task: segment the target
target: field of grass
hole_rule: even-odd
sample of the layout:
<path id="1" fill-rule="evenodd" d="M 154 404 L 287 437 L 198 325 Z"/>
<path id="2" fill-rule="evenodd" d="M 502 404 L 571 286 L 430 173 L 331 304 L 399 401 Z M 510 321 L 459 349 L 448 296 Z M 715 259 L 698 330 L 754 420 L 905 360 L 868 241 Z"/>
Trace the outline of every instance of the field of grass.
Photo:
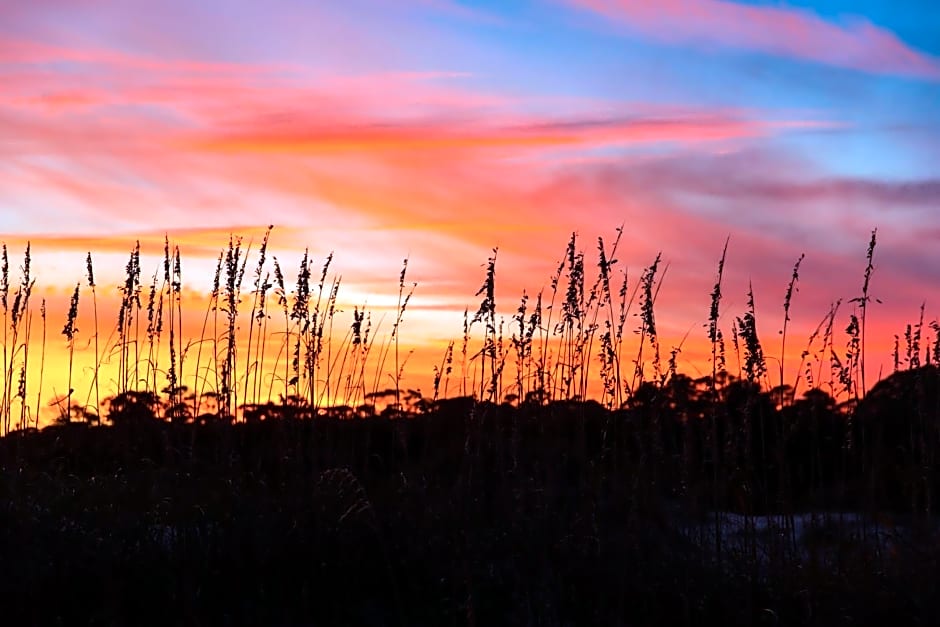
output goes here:
<path id="1" fill-rule="evenodd" d="M 0 599 L 7 624 L 441 625 L 728 624 L 805 625 L 936 624 L 940 619 L 937 451 L 940 447 L 940 329 L 922 318 L 908 327 L 894 354 L 895 372 L 881 381 L 866 381 L 866 336 L 876 238 L 872 232 L 858 293 L 843 329 L 834 305 L 788 371 L 787 328 L 802 257 L 797 260 L 785 291 L 781 354 L 770 358 L 760 340 L 752 291 L 744 313 L 725 328 L 720 313 L 725 255 L 720 256 L 708 311 L 709 373 L 693 378 L 681 372 L 681 346 L 660 347 L 655 305 L 664 270 L 658 256 L 632 285 L 616 263 L 619 235 L 610 243 L 598 239 L 597 262 L 589 267 L 573 236 L 549 286 L 504 317 L 496 302 L 497 252 L 485 264 L 476 310 L 465 313 L 463 336 L 446 346 L 427 396 L 399 385 L 409 357 L 398 341 L 414 286 L 401 268 L 395 316 L 383 336 L 373 328 L 371 312 L 356 308 L 342 331 L 330 257 L 317 272 L 305 255 L 292 288 L 264 240 L 253 260 L 235 237 L 220 256 L 200 338 L 182 337 L 184 300 L 179 255 L 167 242 L 162 273 L 142 286 L 139 250 L 131 252 L 115 325 L 99 319 L 92 257 L 87 258 L 87 281 L 75 289 L 62 332 L 71 347 L 76 335 L 79 299 L 91 302 L 95 362 L 114 366 L 113 391 L 95 376 L 90 390 L 60 399 L 57 423 L 37 430 L 47 327 L 45 303 L 36 314 L 28 250 L 18 284 L 11 281 L 6 249 L 2 257 L 3 395 L 0 447 Z"/>

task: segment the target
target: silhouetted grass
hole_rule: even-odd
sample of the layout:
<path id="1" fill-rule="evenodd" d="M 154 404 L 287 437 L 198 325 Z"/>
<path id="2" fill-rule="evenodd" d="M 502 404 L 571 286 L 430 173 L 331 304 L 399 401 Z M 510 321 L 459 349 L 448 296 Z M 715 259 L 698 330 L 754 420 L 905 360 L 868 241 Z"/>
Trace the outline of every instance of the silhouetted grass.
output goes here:
<path id="1" fill-rule="evenodd" d="M 93 426 L 88 407 L 73 412 L 70 391 L 61 423 L 42 430 L 5 427 L 0 452 L 0 606 L 8 624 L 450 625 L 715 624 L 935 624 L 940 618 L 937 448 L 940 441 L 940 327 L 921 318 L 904 332 L 906 349 L 893 374 L 866 390 L 864 338 L 875 242 L 872 235 L 862 291 L 846 329 L 844 359 L 836 353 L 836 304 L 807 341 L 797 379 L 787 386 L 782 373 L 790 312 L 802 255 L 785 290 L 779 384 L 771 388 L 753 288 L 731 328 L 739 375 L 728 373 L 721 309 L 727 242 L 721 254 L 706 323 L 711 373 L 692 379 L 677 366 L 678 345 L 663 366 L 655 306 L 664 273 L 658 255 L 628 293 L 627 274 L 614 275 L 620 230 L 609 250 L 600 239 L 594 276 L 572 236 L 546 298 L 523 295 L 507 326 L 496 303 L 497 252 L 487 260 L 478 311 L 466 313 L 457 369 L 452 341 L 434 368 L 434 397 L 400 387 L 407 359 L 399 349 L 403 318 L 413 292 L 403 264 L 393 325 L 383 337 L 365 307 L 355 307 L 343 339 L 337 331 L 340 278 L 329 279 L 330 255 L 313 287 L 309 255 L 305 253 L 291 291 L 274 257 L 273 280 L 265 268 L 268 234 L 260 245 L 244 339 L 239 334 L 241 290 L 250 247 L 233 237 L 221 257 L 199 338 L 182 338 L 182 275 L 179 251 L 166 240 L 162 287 L 155 273 L 146 311 L 146 348 L 141 348 L 140 247 L 131 251 L 114 335 L 101 352 L 117 358 L 116 391 L 98 411 L 110 426 Z M 8 310 L 7 261 L 3 255 L 4 347 L 4 425 L 15 402 L 26 410 L 26 389 L 12 393 L 12 372 L 27 369 L 28 251 L 22 284 Z M 637 299 L 636 359 L 625 365 L 626 325 L 633 300 Z M 78 284 L 63 332 L 72 347 L 80 321 Z M 196 346 L 195 366 L 186 370 L 186 355 Z M 95 296 L 90 254 L 87 283 Z M 169 345 L 160 343 L 165 321 Z"/>

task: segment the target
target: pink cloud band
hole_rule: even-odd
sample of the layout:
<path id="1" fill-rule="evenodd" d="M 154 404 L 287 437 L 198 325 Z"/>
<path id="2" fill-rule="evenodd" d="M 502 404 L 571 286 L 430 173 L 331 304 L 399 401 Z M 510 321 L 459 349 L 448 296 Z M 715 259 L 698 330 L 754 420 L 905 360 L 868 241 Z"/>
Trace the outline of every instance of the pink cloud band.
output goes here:
<path id="1" fill-rule="evenodd" d="M 940 80 L 940 59 L 911 48 L 890 31 L 872 24 L 863 18 L 853 18 L 839 23 L 828 21 L 809 11 L 779 7 L 751 6 L 725 0 L 659 0 L 655 2 L 644 0 L 566 0 L 569 4 L 604 16 L 636 32 L 665 42 L 727 46 L 880 74 L 892 74 Z"/>

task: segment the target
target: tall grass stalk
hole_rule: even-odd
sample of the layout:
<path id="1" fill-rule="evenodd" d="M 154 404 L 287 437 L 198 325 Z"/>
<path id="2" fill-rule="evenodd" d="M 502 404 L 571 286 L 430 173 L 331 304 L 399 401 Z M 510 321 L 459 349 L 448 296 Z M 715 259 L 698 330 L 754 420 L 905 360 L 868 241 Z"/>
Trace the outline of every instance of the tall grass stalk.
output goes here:
<path id="1" fill-rule="evenodd" d="M 830 334 L 836 314 L 841 304 L 841 299 L 830 305 L 828 312 L 822 318 L 808 338 L 807 343 L 800 355 L 800 361 L 793 385 L 793 394 L 795 399 L 800 386 L 801 380 L 805 380 L 808 389 L 821 389 L 822 374 L 821 370 L 823 361 L 826 354 L 827 342 L 825 338 Z M 820 349 L 814 351 L 814 344 L 822 334 L 824 343 Z M 817 368 L 814 373 L 814 364 Z M 830 387 L 830 392 L 834 391 Z"/>
<path id="2" fill-rule="evenodd" d="M 201 366 L 202 362 L 203 345 L 207 340 L 208 327 L 210 315 L 217 311 L 220 285 L 220 274 L 225 253 L 220 253 L 214 273 L 212 287 L 207 304 L 202 327 L 198 343 L 195 368 L 193 403 L 193 416 L 198 417 L 201 413 L 201 407 L 208 383 L 208 373 L 203 374 Z M 215 330 L 211 339 L 213 349 L 212 354 L 217 356 L 217 336 Z M 217 376 L 218 368 L 214 366 L 212 370 Z M 211 392 L 218 393 L 218 385 Z M 215 366 L 215 357 L 212 364 Z"/>
<path id="3" fill-rule="evenodd" d="M 866 335 L 868 306 L 872 299 L 869 292 L 870 282 L 874 268 L 873 260 L 876 244 L 877 229 L 872 230 L 866 256 L 867 260 L 862 287 L 861 295 L 848 301 L 858 303 L 860 313 L 858 326 L 859 338 L 858 358 L 861 384 L 861 394 L 863 395 L 867 392 L 866 377 Z M 874 301 L 880 303 L 879 299 Z"/>
<path id="4" fill-rule="evenodd" d="M 295 395 L 301 397 L 301 391 L 300 383 L 301 377 L 301 358 L 307 353 L 301 353 L 311 324 L 309 311 L 310 295 L 310 267 L 309 252 L 305 249 L 296 280 L 293 303 L 290 318 L 293 324 L 297 329 L 296 339 L 294 340 L 291 361 L 291 376 L 289 380 L 289 385 L 293 386 Z M 290 332 L 286 337 L 290 343 Z"/>
<path id="5" fill-rule="evenodd" d="M 252 402 L 260 403 L 263 379 L 268 333 L 268 324 L 270 317 L 267 311 L 267 293 L 272 287 L 270 273 L 266 273 L 259 287 L 259 295 L 255 317 L 258 328 L 255 349 L 255 358 L 257 365 L 254 370 L 253 393 Z"/>
<path id="6" fill-rule="evenodd" d="M 261 331 L 261 324 L 264 318 L 264 296 L 263 291 L 268 283 L 263 279 L 268 243 L 273 225 L 269 225 L 263 237 L 259 250 L 258 262 L 254 272 L 254 279 L 252 295 L 252 303 L 246 352 L 246 361 L 244 377 L 244 386 L 243 399 L 247 404 L 249 399 L 249 386 L 252 390 L 252 401 L 257 403 L 257 396 L 256 391 L 258 375 L 261 364 L 258 360 L 258 352 L 255 350 L 255 363 L 252 362 L 253 343 L 255 327 L 259 325 L 259 335 Z M 251 377 L 253 370 L 255 378 Z"/>
<path id="7" fill-rule="evenodd" d="M 221 360 L 221 379 L 219 393 L 220 404 L 219 413 L 223 419 L 235 419 L 238 405 L 237 392 L 237 319 L 242 281 L 248 256 L 247 251 L 243 251 L 241 238 L 231 236 L 225 256 L 224 265 L 223 303 L 221 308 L 225 316 L 226 325 L 223 336 L 224 346 L 223 356 Z"/>
<path id="8" fill-rule="evenodd" d="M 496 365 L 497 361 L 497 334 L 495 289 L 496 271 L 496 265 L 498 249 L 494 247 L 492 256 L 487 259 L 484 282 L 474 295 L 478 296 L 483 295 L 479 308 L 470 321 L 470 326 L 481 321 L 484 326 L 484 344 L 480 351 L 472 357 L 471 362 L 479 357 L 481 366 L 479 400 L 485 400 L 496 401 L 498 374 Z M 486 370 L 487 358 L 490 364 L 490 380 L 487 380 Z"/>
<path id="9" fill-rule="evenodd" d="M 31 340 L 33 316 L 33 311 L 28 311 L 26 315 L 26 322 L 25 337 L 22 346 L 23 357 L 20 366 L 17 387 L 17 392 L 16 396 L 19 400 L 20 404 L 20 415 L 17 428 L 22 429 L 28 425 L 27 376 L 29 365 L 29 355 L 31 344 Z"/>
<path id="10" fill-rule="evenodd" d="M 61 417 L 67 422 L 71 420 L 72 404 L 71 400 L 73 392 L 72 385 L 74 354 L 74 342 L 75 336 L 78 332 L 78 328 L 75 325 L 78 315 L 80 283 L 77 283 L 71 298 L 66 323 L 63 328 L 62 334 L 66 337 L 69 354 L 68 371 L 67 396 L 65 412 Z"/>
<path id="11" fill-rule="evenodd" d="M 402 366 L 400 354 L 400 327 L 406 308 L 418 284 L 413 282 L 406 293 L 406 281 L 408 262 L 408 258 L 404 258 L 399 276 L 398 289 L 395 317 L 390 334 L 380 347 L 373 384 L 372 395 L 376 396 L 379 392 L 379 387 L 384 377 L 385 364 L 391 352 L 394 362 L 394 373 L 390 375 L 395 401 L 395 410 L 401 410 L 401 384 Z"/>
<path id="12" fill-rule="evenodd" d="M 281 355 L 285 355 L 283 380 L 284 390 L 282 397 L 282 404 L 288 403 L 290 380 L 290 364 L 289 353 L 291 344 L 290 307 L 284 276 L 279 262 L 276 255 L 273 259 L 274 273 L 274 293 L 277 298 L 277 303 L 282 309 L 284 320 L 284 341 L 281 345 L 275 360 L 272 376 L 269 385 L 268 398 L 273 397 L 273 387 L 276 380 L 279 362 Z"/>
<path id="13" fill-rule="evenodd" d="M 462 322 L 461 353 L 461 396 L 468 397 L 468 390 L 467 386 L 468 376 L 468 353 L 470 337 L 470 325 L 469 308 L 465 308 L 463 313 Z M 471 386 L 471 391 L 474 389 Z"/>
<path id="14" fill-rule="evenodd" d="M 348 399 L 351 376 L 346 372 L 347 364 L 356 350 L 353 345 L 354 339 L 355 315 L 354 311 L 354 324 L 348 328 L 334 358 L 332 354 L 332 349 L 330 349 L 328 358 L 330 362 L 330 373 L 328 381 L 334 377 L 333 396 L 331 396 L 329 385 L 324 393 L 324 397 L 333 405 L 349 405 Z M 332 325 L 329 334 L 331 338 L 333 334 Z"/>
<path id="15" fill-rule="evenodd" d="M 800 255 L 793 268 L 790 280 L 785 291 L 783 306 L 784 310 L 784 315 L 782 327 L 780 332 L 781 338 L 781 349 L 779 363 L 779 376 L 780 396 L 779 403 L 782 407 L 784 403 L 784 386 L 787 332 L 790 319 L 790 311 L 792 300 L 794 293 L 798 291 L 799 270 L 801 264 L 805 257 L 805 253 Z"/>
<path id="16" fill-rule="evenodd" d="M 94 362 L 95 366 L 92 375 L 93 379 L 92 384 L 95 395 L 94 413 L 99 416 L 101 404 L 99 379 L 100 361 L 98 315 L 96 292 L 96 285 L 91 252 L 89 250 L 86 259 L 87 282 L 92 295 L 92 301 L 94 332 Z M 93 390 L 89 389 L 89 396 Z"/>
<path id="17" fill-rule="evenodd" d="M 364 304 L 362 309 L 358 314 L 358 319 L 354 313 L 353 334 L 354 366 L 352 370 L 350 385 L 346 405 L 354 403 L 365 405 L 367 392 L 365 379 L 368 363 L 375 340 L 375 333 L 373 332 L 371 312 L 367 312 Z"/>
<path id="18" fill-rule="evenodd" d="M 174 245 L 172 255 L 169 251 L 169 243 L 167 239 L 165 253 L 170 263 L 167 290 L 167 299 L 169 306 L 169 353 L 170 363 L 167 374 L 167 391 L 169 405 L 178 416 L 187 409 L 182 399 L 187 387 L 182 384 L 183 378 L 183 360 L 184 356 L 182 332 L 182 288 L 181 265 L 179 248 Z"/>
<path id="19" fill-rule="evenodd" d="M 23 264 L 20 268 L 21 274 L 21 281 L 15 292 L 12 307 L 10 311 L 10 334 L 9 338 L 12 348 L 4 375 L 4 405 L 0 414 L 2 418 L 2 433 L 9 433 L 11 429 L 12 403 L 14 397 L 12 393 L 13 379 L 13 374 L 16 369 L 18 356 L 22 353 L 25 360 L 28 348 L 25 344 L 20 344 L 21 333 L 24 322 L 28 325 L 30 296 L 36 280 L 31 276 L 31 245 L 27 243 L 24 254 Z"/>
<path id="20" fill-rule="evenodd" d="M 395 383 L 396 405 L 400 410 L 401 404 L 400 381 L 399 373 L 400 371 L 400 341 L 399 326 L 404 309 L 402 295 L 403 295 L 405 278 L 407 269 L 408 259 L 405 257 L 400 277 L 398 295 L 396 323 L 393 326 L 392 333 L 395 345 L 395 368 L 396 376 Z M 410 298 L 411 294 L 410 292 L 407 297 Z M 407 303 L 407 299 L 405 299 L 405 304 Z"/>
<path id="21" fill-rule="evenodd" d="M 447 398 L 449 385 L 449 380 L 452 370 L 453 357 L 455 342 L 450 340 L 445 350 L 440 366 L 434 365 L 433 392 L 432 402 L 436 402 L 441 398 Z M 441 392 L 441 384 L 443 378 L 443 392 Z"/>
<path id="22" fill-rule="evenodd" d="M 644 345 L 648 342 L 653 353 L 652 362 L 654 380 L 657 385 L 662 385 L 664 378 L 662 373 L 660 349 L 654 311 L 655 298 L 654 291 L 656 284 L 656 276 L 661 260 L 661 253 L 658 253 L 652 264 L 646 269 L 641 277 L 640 284 L 641 295 L 640 310 L 639 346 L 635 363 L 634 376 L 632 384 L 633 389 L 644 382 L 643 353 Z"/>
<path id="23" fill-rule="evenodd" d="M 155 391 L 157 387 L 157 377 L 159 357 L 159 348 L 163 322 L 163 304 L 162 289 L 158 291 L 158 276 L 155 271 L 151 281 L 147 303 L 147 325 L 146 329 L 147 347 L 147 357 L 145 365 L 144 378 L 145 390 Z"/>
<path id="24" fill-rule="evenodd" d="M 768 370 L 757 328 L 756 308 L 753 287 L 750 281 L 747 296 L 747 309 L 742 317 L 737 318 L 737 335 L 740 339 L 744 350 L 744 376 L 749 385 L 747 401 L 742 411 L 743 431 L 743 445 L 745 449 L 745 472 L 747 476 L 754 476 L 755 472 L 753 461 L 753 431 L 752 418 L 757 414 L 760 437 L 760 445 L 761 459 L 767 460 L 766 425 L 765 414 L 757 404 L 752 391 L 768 387 L 767 374 Z M 786 489 L 788 474 L 783 466 L 784 452 L 781 447 L 775 454 L 780 461 L 779 484 L 782 490 Z M 762 484 L 766 487 L 769 483 L 768 468 L 766 462 L 760 469 Z M 775 435 L 779 444 L 786 440 L 782 424 Z M 789 519 L 790 529 L 793 528 L 792 519 Z M 756 551 L 756 545 L 752 543 L 752 551 Z M 769 507 L 765 499 L 764 508 Z M 745 520 L 750 525 L 750 517 Z"/>
<path id="25" fill-rule="evenodd" d="M 9 392 L 7 375 L 9 367 L 8 324 L 9 306 L 8 302 L 9 290 L 9 264 L 7 247 L 4 242 L 0 248 L 0 306 L 3 310 L 3 335 L 2 370 L 0 370 L 0 378 L 3 384 L 3 393 L 0 408 L 0 434 L 6 434 L 6 416 Z"/>
<path id="26" fill-rule="evenodd" d="M 554 330 L 558 338 L 557 360 L 558 374 L 556 381 L 560 381 L 560 385 L 555 392 L 554 397 L 573 398 L 572 385 L 579 367 L 577 349 L 580 344 L 581 333 L 583 328 L 584 276 L 584 265 L 583 254 L 576 251 L 576 236 L 573 232 L 567 248 L 564 261 L 567 284 L 563 301 L 561 318 Z"/>
<path id="27" fill-rule="evenodd" d="M 525 398 L 526 374 L 527 363 L 531 362 L 532 338 L 527 332 L 526 321 L 528 298 L 527 292 L 523 291 L 518 308 L 512 318 L 515 328 L 510 341 L 516 356 L 516 377 L 514 389 L 514 395 L 519 399 Z M 437 396 L 437 390 L 443 369 L 443 362 L 439 372 L 435 366 L 435 400 Z"/>
<path id="28" fill-rule="evenodd" d="M 43 297 L 41 301 L 40 310 L 42 325 L 42 334 L 40 358 L 40 370 L 37 385 L 38 386 L 36 398 L 35 427 L 38 428 L 39 424 L 43 385 L 45 370 L 46 340 L 47 340 L 47 314 L 46 301 Z"/>
<path id="29" fill-rule="evenodd" d="M 766 387 L 766 381 L 767 367 L 762 346 L 757 332 L 756 311 L 753 286 L 750 282 L 747 297 L 747 309 L 743 316 L 737 319 L 738 335 L 744 345 L 744 373 L 747 381 L 758 385 L 762 384 Z"/>
<path id="30" fill-rule="evenodd" d="M 719 262 L 716 281 L 711 294 L 711 301 L 708 320 L 708 337 L 711 349 L 711 359 L 712 371 L 710 384 L 713 394 L 715 393 L 718 375 L 725 369 L 726 364 L 725 360 L 723 336 L 719 325 L 720 315 L 720 304 L 722 297 L 722 280 L 730 237 L 725 242 Z"/>
<path id="31" fill-rule="evenodd" d="M 709 384 L 709 389 L 713 405 L 717 399 L 717 376 L 725 371 L 724 341 L 719 324 L 720 316 L 720 304 L 722 296 L 722 281 L 730 236 L 724 244 L 718 266 L 716 281 L 711 294 L 711 301 L 708 320 L 708 337 L 711 348 L 711 358 L 712 372 Z M 712 459 L 714 491 L 714 504 L 716 508 L 714 519 L 714 534 L 716 557 L 720 563 L 722 559 L 722 519 L 718 513 L 719 503 L 719 474 L 720 444 L 717 429 L 717 416 L 712 416 L 710 434 L 712 449 Z"/>
<path id="32" fill-rule="evenodd" d="M 139 310 L 140 249 L 140 243 L 137 241 L 125 267 L 125 280 L 121 290 L 121 302 L 119 311 L 117 328 L 118 332 L 117 347 L 119 354 L 118 381 L 118 394 L 126 394 L 131 388 L 130 383 L 132 370 L 130 356 L 131 330 L 135 315 Z M 134 374 L 133 379 L 135 383 L 139 379 L 136 362 L 133 367 Z M 139 347 L 135 347 L 135 362 L 139 361 Z"/>
<path id="33" fill-rule="evenodd" d="M 601 376 L 605 397 L 609 399 L 607 403 L 608 407 L 615 405 L 619 407 L 623 404 L 623 392 L 621 386 L 619 345 L 622 339 L 617 336 L 615 329 L 617 325 L 614 309 L 614 297 L 612 289 L 612 269 L 617 262 L 616 254 L 623 231 L 622 225 L 616 229 L 616 236 L 608 254 L 602 237 L 598 237 L 598 266 L 602 295 L 598 310 L 607 307 L 607 315 L 604 321 L 604 330 L 601 336 Z"/>
<path id="34" fill-rule="evenodd" d="M 333 302 L 335 292 L 338 288 L 338 283 L 335 279 L 329 291 L 324 292 L 330 267 L 333 257 L 332 251 L 327 257 L 322 267 L 314 309 L 312 315 L 310 328 L 311 334 L 307 341 L 306 362 L 308 403 L 315 411 L 319 408 L 320 394 L 318 387 L 321 383 L 320 370 L 324 349 L 324 332 L 328 320 L 334 311 Z M 326 293 L 326 301 L 324 301 L 324 293 Z"/>
<path id="35" fill-rule="evenodd" d="M 549 401 L 555 398 L 556 394 L 555 387 L 556 383 L 555 363 L 559 359 L 552 354 L 550 343 L 553 336 L 555 327 L 552 326 L 552 319 L 555 313 L 558 290 L 565 267 L 565 257 L 559 263 L 555 272 L 550 279 L 550 286 L 551 296 L 548 303 L 545 307 L 547 314 L 544 319 L 545 323 L 540 330 L 540 379 L 540 394 L 545 401 Z M 569 250 L 573 244 L 569 241 Z M 575 234 L 572 234 L 571 239 L 575 239 Z"/>

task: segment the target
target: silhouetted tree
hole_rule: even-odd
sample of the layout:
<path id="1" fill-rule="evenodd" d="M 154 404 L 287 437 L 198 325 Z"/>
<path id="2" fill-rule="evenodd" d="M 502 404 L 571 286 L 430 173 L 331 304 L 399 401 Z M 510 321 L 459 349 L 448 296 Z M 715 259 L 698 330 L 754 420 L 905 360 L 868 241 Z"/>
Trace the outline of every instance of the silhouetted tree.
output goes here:
<path id="1" fill-rule="evenodd" d="M 152 392 L 146 391 L 134 391 L 128 390 L 106 400 L 108 407 L 107 418 L 115 425 L 140 424 L 157 419 L 157 409 L 162 405 L 158 396 Z"/>
<path id="2" fill-rule="evenodd" d="M 938 476 L 936 451 L 940 436 L 940 369 L 935 364 L 895 373 L 875 385 L 857 406 L 852 427 L 852 439 L 856 450 L 853 459 L 858 466 L 857 471 L 869 487 L 867 497 L 874 504 L 885 503 L 894 508 L 910 509 L 915 512 L 926 512 L 934 508 L 938 496 L 936 488 Z"/>

